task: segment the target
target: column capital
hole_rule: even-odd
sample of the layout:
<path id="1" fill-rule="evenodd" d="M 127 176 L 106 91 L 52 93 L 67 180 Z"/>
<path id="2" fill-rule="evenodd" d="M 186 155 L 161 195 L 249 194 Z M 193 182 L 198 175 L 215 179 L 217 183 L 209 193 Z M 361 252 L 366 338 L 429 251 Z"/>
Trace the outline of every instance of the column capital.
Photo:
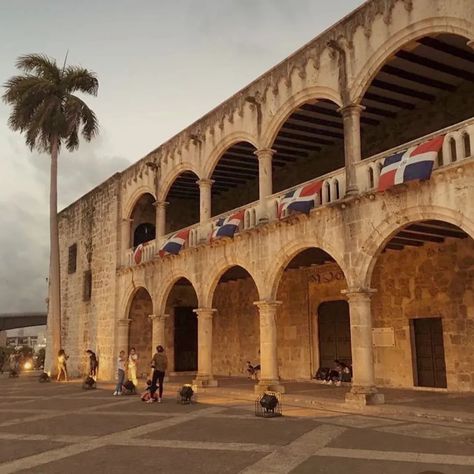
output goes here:
<path id="1" fill-rule="evenodd" d="M 197 183 L 200 188 L 204 187 L 204 188 L 208 187 L 209 189 L 215 182 L 215 180 L 204 178 L 206 179 L 200 179 L 195 182 Z"/>
<path id="2" fill-rule="evenodd" d="M 127 318 L 128 319 L 120 319 L 117 321 L 118 325 L 122 327 L 127 326 L 131 323 L 132 320 Z"/>
<path id="3" fill-rule="evenodd" d="M 367 108 L 366 107 L 360 104 L 348 104 L 339 108 L 338 111 L 341 115 L 345 116 L 346 115 L 353 115 L 357 114 L 360 115 L 362 111 L 363 111 Z"/>
<path id="4" fill-rule="evenodd" d="M 169 314 L 151 314 L 147 317 L 153 321 L 159 321 L 163 319 L 164 320 L 169 317 Z"/>
<path id="5" fill-rule="evenodd" d="M 360 287 L 352 287 L 345 290 L 341 290 L 341 293 L 346 296 L 350 299 L 354 299 L 358 298 L 361 299 L 365 298 L 370 299 L 377 291 L 377 289 L 368 288 Z"/>
<path id="6" fill-rule="evenodd" d="M 263 300 L 257 301 L 253 302 L 253 304 L 257 306 L 260 312 L 261 311 L 276 311 L 276 310 L 282 303 L 282 301 Z"/>
<path id="7" fill-rule="evenodd" d="M 164 208 L 170 203 L 166 201 L 155 201 L 153 204 L 155 207 L 163 209 Z"/>
<path id="8" fill-rule="evenodd" d="M 133 222 L 133 219 L 131 218 L 122 218 L 122 222 L 123 224 L 127 224 Z"/>
<path id="9" fill-rule="evenodd" d="M 277 151 L 271 148 L 264 148 L 256 150 L 253 152 L 259 159 L 261 158 L 268 157 L 268 156 L 272 157 Z"/>
<path id="10" fill-rule="evenodd" d="M 217 309 L 209 308 L 195 308 L 197 309 L 193 309 L 193 312 L 197 314 L 198 319 L 212 319 L 215 312 L 217 312 Z"/>

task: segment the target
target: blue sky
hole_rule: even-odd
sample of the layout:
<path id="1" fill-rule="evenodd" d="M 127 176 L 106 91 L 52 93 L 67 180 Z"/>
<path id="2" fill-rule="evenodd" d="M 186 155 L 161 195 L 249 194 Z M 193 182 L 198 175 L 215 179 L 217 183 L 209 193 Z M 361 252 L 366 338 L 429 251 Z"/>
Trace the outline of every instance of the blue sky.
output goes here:
<path id="1" fill-rule="evenodd" d="M 68 63 L 81 65 L 97 72 L 100 83 L 99 96 L 88 100 L 89 104 L 97 113 L 101 128 L 100 137 L 91 144 L 84 144 L 78 152 L 62 154 L 59 175 L 59 203 L 63 208 L 115 172 L 123 169 L 207 112 L 362 3 L 358 0 L 203 0 L 152 1 L 148 0 L 81 0 L 17 0 L 2 3 L 0 19 L 0 84 L 15 74 L 15 60 L 20 55 L 33 52 L 47 54 L 62 63 L 68 50 Z M 8 108 L 0 103 L 0 312 L 43 309 L 48 265 L 48 221 L 49 157 L 29 151 L 20 135 L 7 128 Z"/>

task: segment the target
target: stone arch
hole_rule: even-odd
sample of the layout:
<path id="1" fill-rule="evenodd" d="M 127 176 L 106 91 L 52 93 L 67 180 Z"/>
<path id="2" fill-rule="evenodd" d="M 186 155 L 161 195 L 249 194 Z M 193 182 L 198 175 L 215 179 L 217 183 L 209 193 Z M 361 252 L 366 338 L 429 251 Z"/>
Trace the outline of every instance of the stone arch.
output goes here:
<path id="1" fill-rule="evenodd" d="M 262 148 L 271 148 L 279 131 L 282 126 L 292 113 L 302 105 L 311 100 L 324 99 L 331 101 L 340 106 L 342 105 L 342 100 L 338 91 L 337 91 L 332 88 L 318 85 L 319 86 L 311 86 L 300 91 L 288 99 L 276 112 L 270 120 L 262 136 L 261 144 Z"/>
<path id="2" fill-rule="evenodd" d="M 149 194 L 156 199 L 156 195 L 154 190 L 149 186 L 143 185 L 136 188 L 127 200 L 123 208 L 124 210 L 122 216 L 124 218 L 130 218 L 135 207 L 138 202 L 145 194 Z"/>
<path id="3" fill-rule="evenodd" d="M 452 209 L 436 206 L 425 206 L 427 205 L 408 208 L 403 211 L 403 215 L 392 214 L 384 221 L 374 228 L 369 237 L 365 241 L 360 248 L 359 257 L 354 263 L 354 269 L 359 270 L 353 273 L 359 275 L 358 281 L 353 281 L 356 286 L 364 288 L 369 288 L 371 284 L 373 270 L 380 254 L 389 240 L 393 237 L 396 232 L 407 225 L 421 221 L 430 220 L 437 220 L 446 222 L 455 225 L 465 232 L 474 240 L 474 222 L 459 212 Z"/>
<path id="4" fill-rule="evenodd" d="M 396 52 L 406 44 L 428 35 L 444 33 L 456 35 L 466 38 L 467 40 L 472 39 L 472 33 L 474 30 L 474 24 L 465 19 L 453 17 L 431 17 L 409 25 L 396 33 L 391 35 L 384 43 L 379 46 L 369 59 L 366 64 L 362 65 L 359 74 L 354 78 L 350 92 L 351 102 L 356 104 L 360 104 L 362 99 L 374 78 L 386 61 Z"/>
<path id="5" fill-rule="evenodd" d="M 210 179 L 212 174 L 222 155 L 231 146 L 240 142 L 247 142 L 252 145 L 258 150 L 258 143 L 257 139 L 253 134 L 243 131 L 237 131 L 225 136 L 221 141 L 220 140 L 211 151 L 204 165 L 202 174 L 204 179 Z"/>
<path id="6" fill-rule="evenodd" d="M 128 319 L 131 304 L 136 293 L 142 288 L 147 291 L 151 298 L 153 304 L 153 308 L 155 308 L 154 298 L 152 293 L 145 283 L 141 281 L 137 283 L 132 281 L 128 286 L 121 301 L 120 308 L 123 308 L 123 311 L 119 312 L 120 318 L 118 319 Z"/>
<path id="7" fill-rule="evenodd" d="M 283 247 L 275 260 L 267 270 L 266 274 L 268 283 L 266 287 L 263 299 L 276 300 L 280 282 L 284 271 L 293 258 L 301 252 L 307 249 L 314 248 L 319 248 L 331 256 L 344 274 L 346 281 L 348 281 L 349 275 L 342 252 L 338 250 L 335 246 L 316 237 L 313 239 L 306 239 L 296 242 L 292 242 Z"/>
<path id="8" fill-rule="evenodd" d="M 135 288 L 129 301 L 127 312 L 128 322 L 129 326 L 128 331 L 128 339 L 127 343 L 128 351 L 133 347 L 138 352 L 137 371 L 137 378 L 146 378 L 149 371 L 149 361 L 152 354 L 152 322 L 149 317 L 153 312 L 153 300 L 149 291 L 143 286 L 139 286 Z"/>
<path id="9" fill-rule="evenodd" d="M 184 279 L 188 280 L 191 284 L 195 292 L 200 306 L 201 306 L 201 292 L 199 291 L 199 287 L 196 283 L 193 277 L 185 271 L 178 271 L 172 273 L 162 280 L 160 280 L 160 290 L 156 297 L 155 312 L 157 313 L 164 314 L 168 298 L 172 290 L 175 285 L 180 279 Z"/>
<path id="10" fill-rule="evenodd" d="M 199 170 L 194 163 L 186 162 L 182 162 L 173 167 L 170 172 L 160 179 L 160 184 L 158 194 L 158 201 L 165 201 L 168 194 L 173 184 L 178 177 L 183 173 L 189 171 L 193 173 L 200 179 L 202 178 L 202 174 Z"/>
<path id="11" fill-rule="evenodd" d="M 238 258 L 231 261 L 226 260 L 220 262 L 214 266 L 215 270 L 210 274 L 206 280 L 206 286 L 203 290 L 202 295 L 202 301 L 200 301 L 203 307 L 212 307 L 213 299 L 214 294 L 221 277 L 230 269 L 234 267 L 241 267 L 250 275 L 257 289 L 259 296 L 262 296 L 262 284 L 254 274 L 253 270 L 249 270 L 248 262 Z"/>

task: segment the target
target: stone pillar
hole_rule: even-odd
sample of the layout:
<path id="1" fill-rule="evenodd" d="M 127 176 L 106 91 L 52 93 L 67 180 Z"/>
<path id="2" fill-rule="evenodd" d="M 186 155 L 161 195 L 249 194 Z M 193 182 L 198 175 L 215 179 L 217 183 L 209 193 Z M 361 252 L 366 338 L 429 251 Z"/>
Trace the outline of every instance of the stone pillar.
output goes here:
<path id="1" fill-rule="evenodd" d="M 280 383 L 278 371 L 277 346 L 277 333 L 275 317 L 277 309 L 281 302 L 279 301 L 258 301 L 253 303 L 258 307 L 260 322 L 260 364 L 261 368 L 260 375 L 260 380 L 258 384 L 255 388 L 256 392 L 260 393 L 269 390 L 284 393 L 284 387 Z"/>
<path id="2" fill-rule="evenodd" d="M 131 225 L 134 219 L 123 218 L 121 222 L 121 231 L 120 229 L 121 235 L 121 256 L 123 265 L 127 265 L 126 256 L 127 250 L 132 247 L 131 238 Z"/>
<path id="3" fill-rule="evenodd" d="M 193 310 L 197 315 L 198 323 L 198 372 L 196 378 L 193 382 L 194 384 L 202 387 L 205 386 L 217 386 L 217 381 L 213 379 L 212 362 L 212 345 L 213 313 L 217 310 L 210 308 L 200 308 Z"/>
<path id="4" fill-rule="evenodd" d="M 113 357 L 116 358 L 121 350 L 124 350 L 128 355 L 129 337 L 129 326 L 131 322 L 131 319 L 121 319 L 117 321 L 117 332 L 116 347 L 115 345 L 116 352 Z"/>
<path id="5" fill-rule="evenodd" d="M 153 314 L 148 316 L 152 321 L 152 354 L 156 351 L 156 346 L 160 345 L 166 349 L 165 330 L 165 324 L 166 320 L 169 316 L 168 314 L 164 314 L 156 315 Z"/>
<path id="6" fill-rule="evenodd" d="M 211 195 L 212 185 L 214 182 L 214 180 L 208 179 L 201 179 L 197 181 L 200 189 L 200 223 L 204 223 L 208 221 L 211 217 Z"/>
<path id="7" fill-rule="evenodd" d="M 378 393 L 375 384 L 374 362 L 373 355 L 371 302 L 371 296 L 376 290 L 361 288 L 356 289 L 343 290 L 343 294 L 347 295 L 350 314 L 351 333 L 352 363 L 353 370 L 352 387 L 350 392 L 346 394 L 346 401 L 358 405 L 378 404 L 384 402 L 384 398 L 383 394 Z"/>
<path id="8" fill-rule="evenodd" d="M 166 233 L 166 207 L 169 203 L 165 201 L 155 201 L 154 205 L 156 209 L 156 240 L 158 245 L 160 244 L 160 240 Z"/>
<path id="9" fill-rule="evenodd" d="M 357 183 L 355 165 L 357 163 L 361 160 L 361 147 L 360 124 L 360 116 L 365 107 L 357 104 L 350 104 L 339 109 L 343 117 L 344 133 L 345 172 L 346 174 L 346 196 L 350 196 L 358 194 L 359 191 Z"/>
<path id="10" fill-rule="evenodd" d="M 272 179 L 272 158 L 276 151 L 269 148 L 264 148 L 254 152 L 258 159 L 259 165 L 259 194 L 260 206 L 259 204 L 260 211 L 259 220 L 264 222 L 269 220 L 268 198 L 273 194 Z"/>

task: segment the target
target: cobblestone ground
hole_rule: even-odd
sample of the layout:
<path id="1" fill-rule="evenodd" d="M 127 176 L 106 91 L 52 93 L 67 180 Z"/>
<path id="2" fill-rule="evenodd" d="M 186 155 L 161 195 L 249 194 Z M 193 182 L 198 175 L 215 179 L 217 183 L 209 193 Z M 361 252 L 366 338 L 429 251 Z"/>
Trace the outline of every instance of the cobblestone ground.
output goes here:
<path id="1" fill-rule="evenodd" d="M 117 474 L 135 472 L 142 474 L 155 473 L 282 473 L 419 474 L 423 473 L 474 474 L 474 425 L 350 414 L 284 406 L 284 417 L 276 419 L 261 419 L 254 416 L 252 404 L 246 401 L 200 394 L 199 404 L 179 406 L 173 393 L 160 404 L 145 405 L 135 396 L 112 397 L 110 390 L 83 391 L 77 383 L 59 383 L 40 384 L 31 376 L 13 380 L 0 375 L 0 473 L 112 473 Z"/>

